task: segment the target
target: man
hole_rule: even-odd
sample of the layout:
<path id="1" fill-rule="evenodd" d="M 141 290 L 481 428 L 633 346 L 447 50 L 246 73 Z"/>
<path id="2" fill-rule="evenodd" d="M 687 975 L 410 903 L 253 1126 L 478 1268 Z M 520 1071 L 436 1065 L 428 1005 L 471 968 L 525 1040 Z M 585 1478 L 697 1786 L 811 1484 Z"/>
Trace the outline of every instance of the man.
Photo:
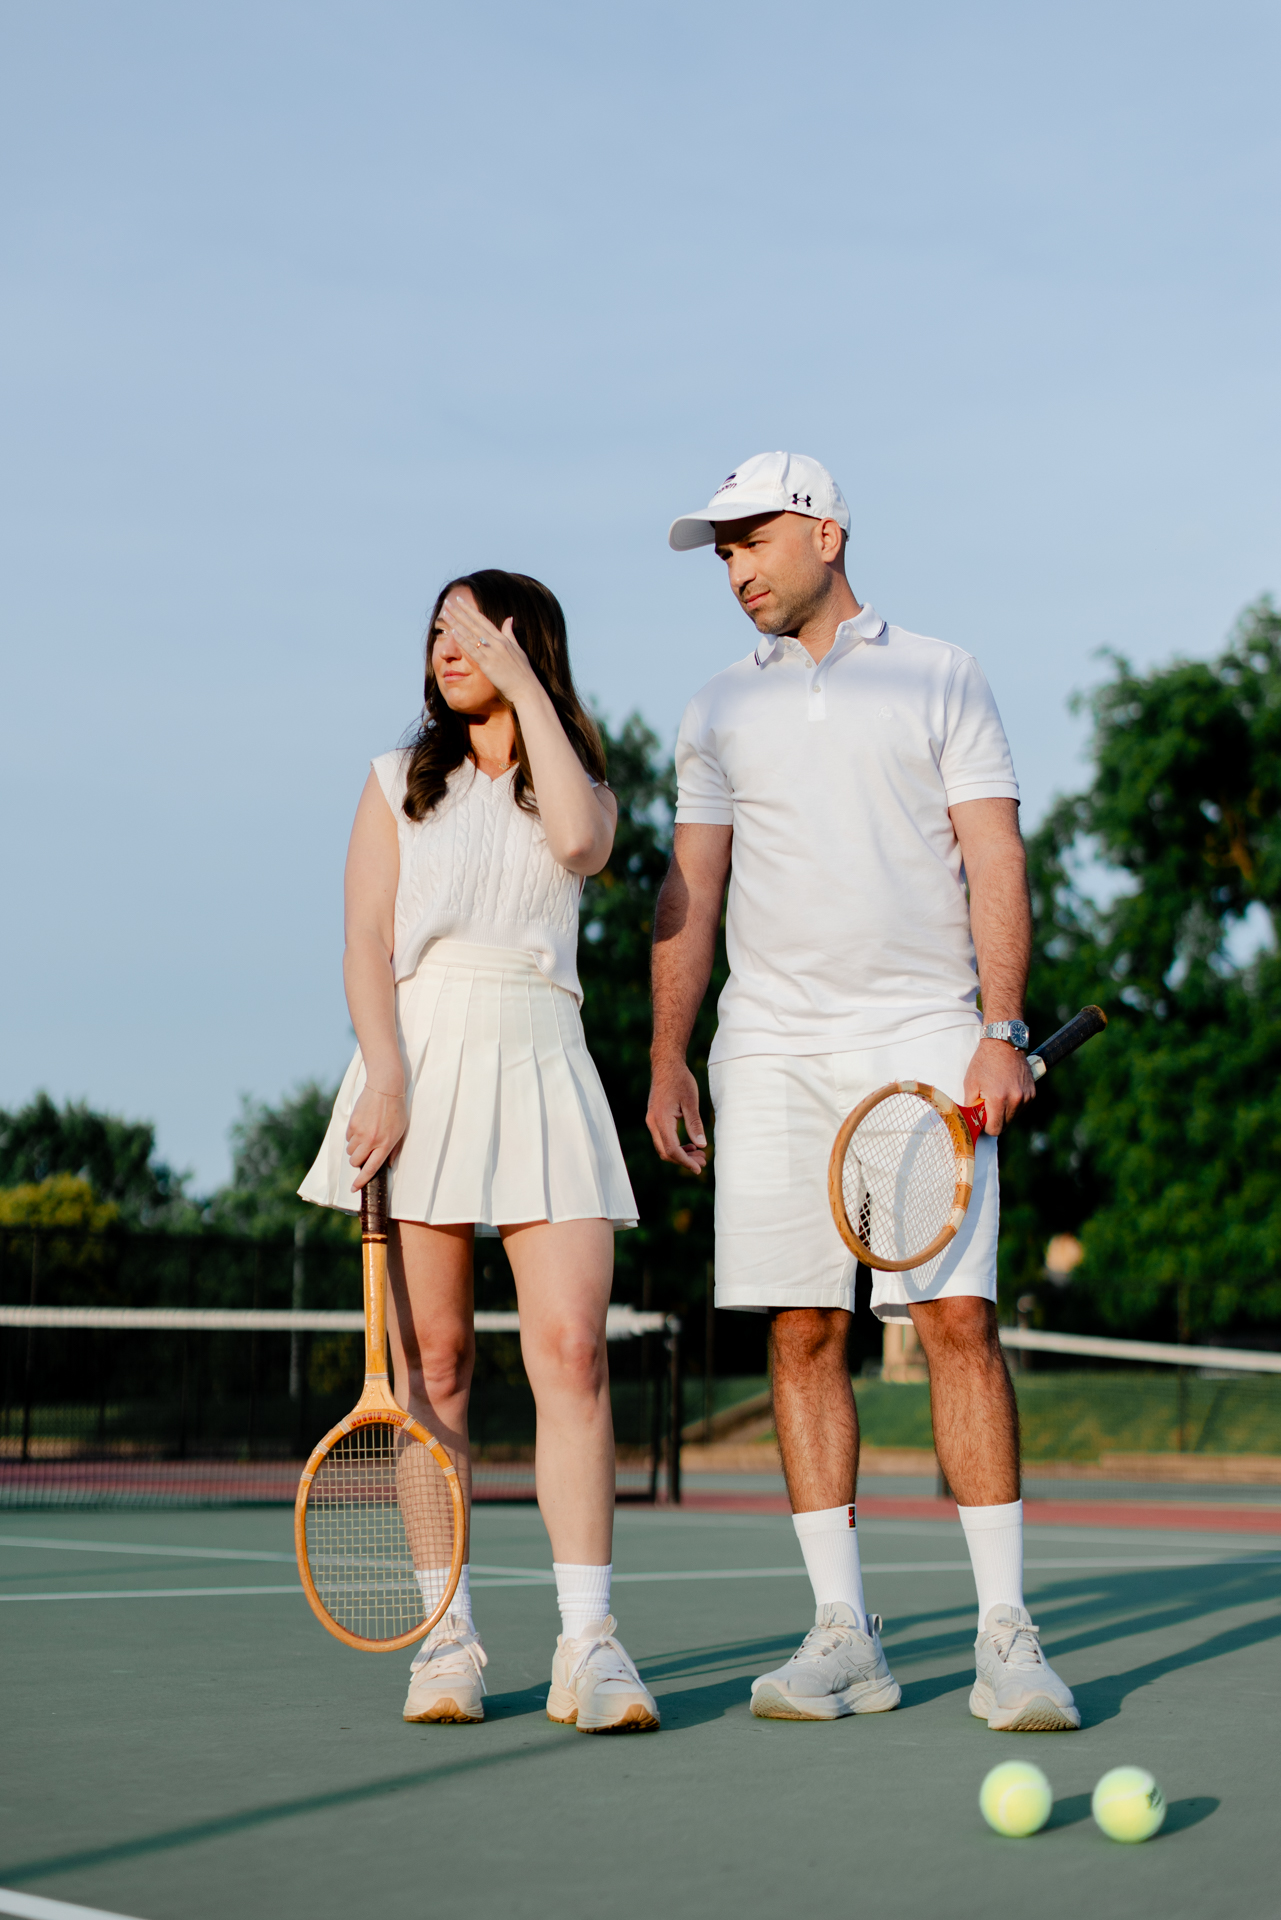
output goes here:
<path id="1" fill-rule="evenodd" d="M 1022 1005 L 1030 950 L 1030 913 L 1014 771 L 998 713 L 978 664 L 960 649 L 892 627 L 855 597 L 844 572 L 850 512 L 830 473 L 807 457 L 770 452 L 735 470 L 704 510 L 677 519 L 668 538 L 677 550 L 714 543 L 732 590 L 761 636 L 755 651 L 713 679 L 688 705 L 677 744 L 678 799 L 673 860 L 657 906 L 653 962 L 654 1034 L 649 1129 L 663 1159 L 699 1171 L 708 1158 L 696 1084 L 686 1064 L 687 1043 L 708 982 L 727 879 L 729 972 L 708 1068 L 716 1120 L 716 1305 L 771 1313 L 775 1421 L 796 1529 L 814 1591 L 817 1622 L 790 1663 L 753 1683 L 752 1711 L 763 1717 L 822 1719 L 895 1707 L 900 1696 L 864 1601 L 854 1507 L 859 1435 L 846 1357 L 856 1271 L 829 1214 L 827 1162 L 839 1123 L 864 1095 L 893 1079 L 918 1078 L 987 1111 L 970 1206 L 954 1242 L 924 1269 L 874 1276 L 872 1307 L 881 1319 L 912 1319 L 928 1360 L 937 1457 L 959 1505 L 978 1590 L 977 1676 L 969 1707 L 995 1730 L 1077 1728 L 1072 1694 L 1047 1664 L 1023 1601 L 1017 1410 L 995 1325 L 998 1198 L 996 1134 L 1033 1094 Z"/>

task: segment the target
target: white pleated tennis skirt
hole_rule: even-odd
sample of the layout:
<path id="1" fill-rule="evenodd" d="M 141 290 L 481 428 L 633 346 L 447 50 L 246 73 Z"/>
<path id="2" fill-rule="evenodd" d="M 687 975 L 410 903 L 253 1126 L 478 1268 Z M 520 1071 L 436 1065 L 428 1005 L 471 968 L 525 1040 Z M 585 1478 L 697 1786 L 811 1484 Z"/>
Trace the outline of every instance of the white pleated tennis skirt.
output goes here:
<path id="1" fill-rule="evenodd" d="M 414 974 L 395 989 L 398 1027 L 407 1076 L 408 1128 L 389 1171 L 390 1217 L 436 1225 L 470 1223 L 497 1225 L 603 1217 L 619 1229 L 637 1226 L 637 1209 L 608 1103 L 586 1042 L 575 996 L 548 982 L 529 953 L 439 939 L 430 946 Z M 358 1050 L 345 1074 L 319 1155 L 298 1191 L 303 1200 L 353 1213 L 360 1211 L 345 1139 L 350 1113 L 365 1084 L 364 1063 Z"/>

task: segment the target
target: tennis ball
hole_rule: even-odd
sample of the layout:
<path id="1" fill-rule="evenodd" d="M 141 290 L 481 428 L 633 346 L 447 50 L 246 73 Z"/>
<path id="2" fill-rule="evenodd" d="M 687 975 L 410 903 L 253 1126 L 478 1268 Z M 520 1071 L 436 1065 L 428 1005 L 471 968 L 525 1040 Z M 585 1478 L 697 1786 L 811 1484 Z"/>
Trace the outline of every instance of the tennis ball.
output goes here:
<path id="1" fill-rule="evenodd" d="M 1007 1761 L 994 1767 L 983 1781 L 979 1798 L 980 1809 L 987 1823 L 998 1833 L 1008 1837 L 1026 1837 L 1040 1830 L 1045 1824 L 1051 1811 L 1053 1796 L 1048 1780 L 1038 1767 L 1026 1761 Z"/>
<path id="2" fill-rule="evenodd" d="M 1140 1767 L 1122 1766 L 1108 1771 L 1095 1786 L 1091 1802 L 1093 1817 L 1102 1831 L 1114 1840 L 1130 1843 L 1146 1840 L 1157 1832 L 1165 1819 L 1167 1808 L 1161 1789 L 1151 1774 Z"/>

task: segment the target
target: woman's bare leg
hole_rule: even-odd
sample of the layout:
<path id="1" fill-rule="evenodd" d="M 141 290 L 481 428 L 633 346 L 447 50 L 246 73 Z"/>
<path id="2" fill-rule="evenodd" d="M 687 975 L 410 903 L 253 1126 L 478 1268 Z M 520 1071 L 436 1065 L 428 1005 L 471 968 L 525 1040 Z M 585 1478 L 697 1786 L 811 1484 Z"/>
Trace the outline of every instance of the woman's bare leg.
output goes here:
<path id="1" fill-rule="evenodd" d="M 467 1420 L 468 1402 L 475 1357 L 473 1317 L 473 1226 L 432 1226 L 394 1221 L 388 1244 L 388 1268 L 392 1310 L 387 1316 L 396 1399 L 444 1445 L 460 1475 L 470 1523 L 471 1470 Z"/>
<path id="2" fill-rule="evenodd" d="M 522 1354 L 537 1406 L 536 1484 L 540 1509 L 550 1537 L 554 1561 L 604 1567 L 611 1561 L 615 1482 L 614 1436 L 609 1392 L 605 1323 L 613 1269 L 613 1228 L 607 1220 L 597 1219 L 550 1223 L 546 1221 L 501 1229 L 515 1278 L 520 1311 Z"/>

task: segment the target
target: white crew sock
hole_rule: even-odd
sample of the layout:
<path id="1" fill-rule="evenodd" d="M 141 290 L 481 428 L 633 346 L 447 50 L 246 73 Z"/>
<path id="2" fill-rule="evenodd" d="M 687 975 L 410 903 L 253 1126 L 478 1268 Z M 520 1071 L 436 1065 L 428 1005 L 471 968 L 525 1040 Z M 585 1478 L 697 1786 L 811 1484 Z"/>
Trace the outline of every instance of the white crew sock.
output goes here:
<path id="1" fill-rule="evenodd" d="M 450 1568 L 416 1569 L 415 1576 L 422 1592 L 424 1604 L 429 1616 L 437 1609 L 448 1585 Z M 446 1617 L 464 1624 L 469 1632 L 476 1632 L 472 1615 L 469 1581 L 469 1565 L 463 1565 L 457 1587 L 450 1601 Z"/>
<path id="2" fill-rule="evenodd" d="M 999 1604 L 1023 1609 L 1023 1504 L 1021 1499 L 1012 1503 L 979 1507 L 957 1507 L 964 1530 L 977 1588 L 979 1631 L 983 1630 L 989 1610 Z"/>
<path id="3" fill-rule="evenodd" d="M 817 1608 L 831 1602 L 842 1602 L 853 1609 L 863 1630 L 867 1629 L 867 1614 L 863 1591 L 855 1506 L 849 1504 L 828 1509 L 793 1514 L 793 1525 L 800 1543 Z"/>
<path id="4" fill-rule="evenodd" d="M 570 1638 L 577 1638 L 609 1615 L 612 1571 L 612 1563 L 603 1566 L 553 1562 L 563 1633 Z"/>

